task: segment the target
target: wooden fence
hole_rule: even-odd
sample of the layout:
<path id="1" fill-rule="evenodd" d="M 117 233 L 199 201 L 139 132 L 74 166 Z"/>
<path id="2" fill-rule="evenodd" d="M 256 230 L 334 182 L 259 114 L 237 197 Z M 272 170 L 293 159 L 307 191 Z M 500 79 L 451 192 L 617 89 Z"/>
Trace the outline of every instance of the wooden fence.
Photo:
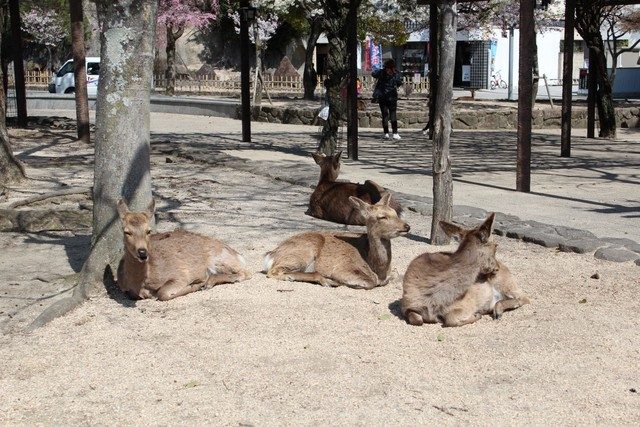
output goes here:
<path id="1" fill-rule="evenodd" d="M 220 79 L 214 76 L 197 76 L 186 78 L 179 78 L 175 80 L 175 93 L 209 94 L 229 94 L 238 93 L 241 87 L 239 77 L 230 79 Z M 301 77 L 278 77 L 265 75 L 263 79 L 265 89 L 272 96 L 301 96 L 304 91 Z M 428 94 L 429 90 L 428 78 L 404 77 L 404 86 L 400 89 L 402 95 L 419 94 Z M 362 97 L 371 96 L 375 85 L 375 79 L 369 75 L 360 77 L 362 84 Z M 167 80 L 162 76 L 155 76 L 155 91 L 163 91 Z M 319 76 L 316 93 L 320 94 L 323 90 L 323 76 Z M 250 86 L 253 90 L 253 80 Z"/>
<path id="2" fill-rule="evenodd" d="M 46 71 L 25 71 L 25 85 L 28 89 L 41 90 L 47 90 L 49 84 L 53 75 L 53 73 Z M 7 75 L 9 88 L 10 87 L 15 85 L 14 76 L 12 69 Z"/>
<path id="3" fill-rule="evenodd" d="M 230 78 L 220 78 L 208 75 L 183 77 L 175 80 L 175 92 L 202 95 L 210 95 L 217 94 L 228 95 L 239 94 L 241 86 L 239 74 Z M 301 77 L 277 77 L 266 74 L 264 78 L 264 86 L 271 96 L 301 96 L 304 91 Z M 404 86 L 400 89 L 401 95 L 420 94 L 428 94 L 429 88 L 427 77 L 404 77 Z M 46 71 L 29 71 L 24 74 L 27 88 L 37 90 L 46 90 L 53 74 Z M 370 75 L 360 76 L 362 84 L 362 96 L 370 98 L 376 81 Z M 154 81 L 154 85 L 157 92 L 164 91 L 166 80 L 163 75 L 156 75 Z M 323 90 L 323 76 L 319 76 L 319 83 L 316 91 L 319 95 Z M 13 73 L 9 73 L 9 84 L 13 86 Z"/>

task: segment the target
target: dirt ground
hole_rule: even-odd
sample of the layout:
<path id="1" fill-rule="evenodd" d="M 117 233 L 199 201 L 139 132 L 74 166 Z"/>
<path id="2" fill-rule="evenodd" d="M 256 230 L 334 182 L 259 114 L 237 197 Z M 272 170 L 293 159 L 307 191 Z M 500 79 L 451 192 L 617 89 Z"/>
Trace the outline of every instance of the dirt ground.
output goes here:
<path id="1" fill-rule="evenodd" d="M 246 282 L 220 286 L 163 303 L 155 301 L 130 302 L 118 294 L 101 296 L 28 335 L 20 331 L 45 307 L 71 287 L 74 281 L 65 277 L 79 270 L 89 245 L 89 229 L 41 233 L 0 233 L 0 360 L 0 424 L 66 424 L 367 425 L 430 423 L 461 424 L 640 424 L 640 328 L 638 295 L 640 276 L 635 264 L 600 261 L 589 255 L 568 254 L 497 236 L 500 259 L 508 265 L 533 302 L 495 321 L 487 317 L 472 325 L 447 330 L 438 325 L 411 327 L 399 317 L 400 279 L 369 292 L 271 280 L 260 273 L 263 255 L 285 237 L 306 229 L 343 228 L 304 215 L 311 189 L 232 168 L 224 159 L 204 163 L 175 156 L 170 142 L 153 141 L 152 173 L 158 208 L 159 231 L 180 226 L 225 240 L 245 255 L 256 275 Z M 44 130 L 12 131 L 15 149 L 26 162 L 31 180 L 0 197 L 0 206 L 62 185 L 88 188 L 92 183 L 91 150 L 74 141 L 70 132 Z M 408 211 L 411 235 L 393 240 L 393 267 L 402 275 L 410 261 L 421 252 L 439 250 L 427 244 L 431 219 Z M 41 205 L 87 209 L 84 195 L 43 201 Z"/>

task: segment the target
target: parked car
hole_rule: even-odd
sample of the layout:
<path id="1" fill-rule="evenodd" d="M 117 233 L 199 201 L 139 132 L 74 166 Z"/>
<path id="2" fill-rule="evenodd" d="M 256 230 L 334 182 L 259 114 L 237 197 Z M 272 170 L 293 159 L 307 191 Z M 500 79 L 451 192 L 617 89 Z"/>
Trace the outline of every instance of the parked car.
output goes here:
<path id="1" fill-rule="evenodd" d="M 72 59 L 65 62 L 55 75 L 53 76 L 48 88 L 50 93 L 71 93 L 75 92 L 74 63 Z M 99 79 L 100 63 L 100 57 L 86 57 L 87 87 L 88 96 L 96 96 Z"/>

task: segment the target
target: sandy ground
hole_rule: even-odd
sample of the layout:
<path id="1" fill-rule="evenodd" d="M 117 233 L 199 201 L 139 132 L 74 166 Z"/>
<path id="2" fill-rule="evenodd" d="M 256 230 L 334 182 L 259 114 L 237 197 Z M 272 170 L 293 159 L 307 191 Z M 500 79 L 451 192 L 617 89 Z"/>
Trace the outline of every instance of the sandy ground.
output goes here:
<path id="1" fill-rule="evenodd" d="M 640 415 L 640 328 L 638 294 L 640 279 L 637 266 L 596 260 L 593 256 L 562 253 L 498 236 L 500 259 L 510 267 L 533 304 L 506 314 L 499 322 L 487 318 L 463 328 L 444 329 L 437 325 L 411 327 L 398 317 L 401 281 L 368 292 L 276 281 L 261 275 L 262 254 L 290 235 L 305 229 L 342 228 L 304 215 L 310 189 L 224 166 L 190 161 L 167 154 L 167 145 L 156 143 L 152 163 L 160 231 L 180 226 L 224 239 L 245 255 L 256 274 L 248 281 L 213 288 L 164 303 L 155 301 L 129 302 L 119 295 L 94 298 L 70 314 L 29 335 L 17 331 L 54 297 L 39 301 L 38 292 L 50 296 L 70 286 L 54 279 L 78 271 L 88 244 L 86 233 L 0 234 L 0 288 L 3 316 L 26 298 L 30 305 L 3 322 L 4 335 L 0 336 L 0 424 L 66 424 L 367 425 L 430 423 L 459 424 L 639 424 Z M 8 196 L 25 195 L 39 186 L 54 186 L 61 182 L 90 185 L 90 151 L 55 132 L 23 134 L 15 142 L 33 180 Z M 393 266 L 401 275 L 410 261 L 421 252 L 437 250 L 426 243 L 431 219 L 408 211 L 411 235 L 393 240 Z M 64 163 L 55 160 L 64 152 L 75 154 Z"/>

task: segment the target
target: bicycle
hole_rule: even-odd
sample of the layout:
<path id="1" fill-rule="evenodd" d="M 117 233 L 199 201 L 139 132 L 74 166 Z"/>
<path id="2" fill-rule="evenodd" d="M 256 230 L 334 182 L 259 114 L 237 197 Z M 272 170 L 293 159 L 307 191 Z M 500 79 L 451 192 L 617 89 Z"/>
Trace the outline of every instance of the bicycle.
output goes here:
<path id="1" fill-rule="evenodd" d="M 493 74 L 492 75 L 492 79 L 490 82 L 490 89 L 493 90 L 499 87 L 505 90 L 508 86 L 507 82 L 502 79 L 500 72 L 500 69 Z"/>

